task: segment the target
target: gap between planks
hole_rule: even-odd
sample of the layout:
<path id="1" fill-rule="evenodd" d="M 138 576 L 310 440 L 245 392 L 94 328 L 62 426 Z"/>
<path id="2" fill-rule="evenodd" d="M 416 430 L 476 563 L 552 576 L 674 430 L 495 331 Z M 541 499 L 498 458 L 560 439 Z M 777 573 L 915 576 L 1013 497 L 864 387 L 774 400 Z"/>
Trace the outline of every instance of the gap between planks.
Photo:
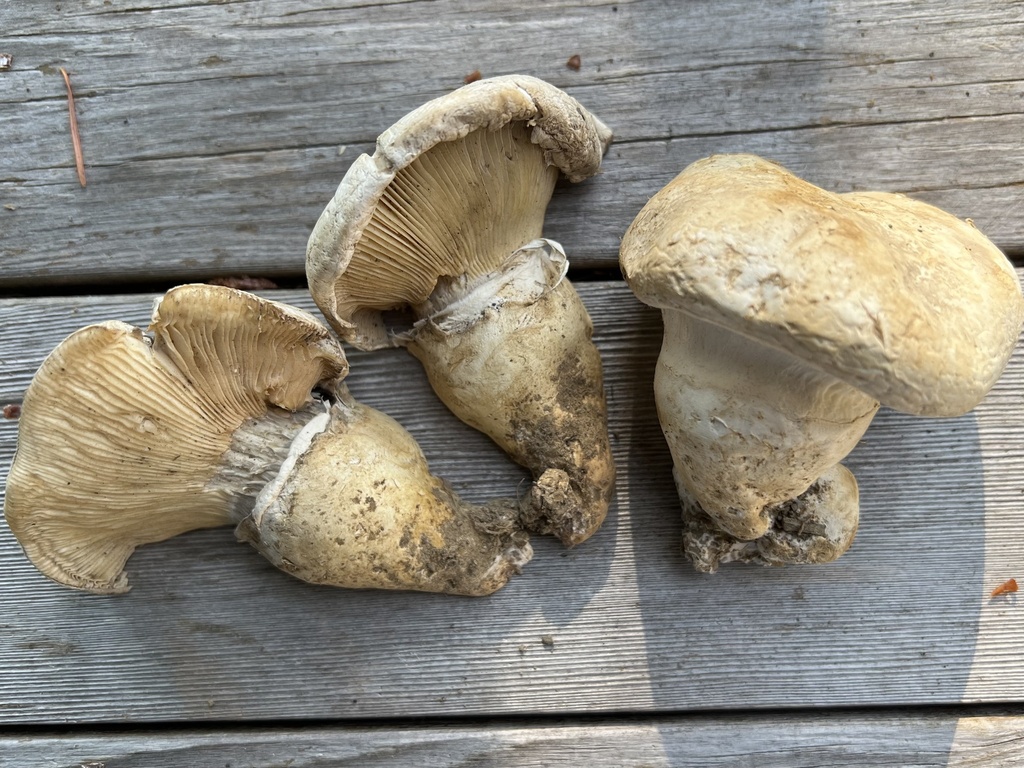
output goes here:
<path id="1" fill-rule="evenodd" d="M 971 715 L 962 709 L 945 711 L 893 710 L 873 713 L 833 712 L 634 718 L 606 718 L 600 721 L 550 721 L 423 724 L 416 726 L 312 726 L 209 729 L 141 729 L 129 731 L 0 734 L 0 768 L 102 764 L 107 768 L 144 765 L 148 768 L 167 768 L 245 765 L 249 768 L 343 766 L 401 766 L 525 768 L 529 766 L 577 765 L 589 768 L 741 768 L 895 767 L 936 768 L 1014 768 L 1024 762 L 1024 719 L 1011 709 Z"/>

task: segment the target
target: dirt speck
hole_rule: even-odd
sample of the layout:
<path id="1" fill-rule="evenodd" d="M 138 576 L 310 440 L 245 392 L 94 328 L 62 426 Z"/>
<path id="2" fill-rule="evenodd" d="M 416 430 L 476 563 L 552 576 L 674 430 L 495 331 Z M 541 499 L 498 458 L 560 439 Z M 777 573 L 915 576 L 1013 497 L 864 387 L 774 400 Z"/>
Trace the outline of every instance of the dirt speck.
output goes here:
<path id="1" fill-rule="evenodd" d="M 566 63 L 566 67 L 574 71 L 579 71 L 581 67 L 581 58 L 579 54 L 574 54 L 568 59 Z"/>
<path id="2" fill-rule="evenodd" d="M 480 70 L 475 70 L 464 77 L 464 83 L 467 84 L 480 80 L 482 77 Z"/>
<path id="3" fill-rule="evenodd" d="M 57 640 L 46 638 L 45 639 L 29 641 L 17 644 L 17 647 L 24 650 L 41 651 L 46 655 L 52 657 L 65 657 L 74 653 L 77 649 L 77 644 L 64 640 Z"/>

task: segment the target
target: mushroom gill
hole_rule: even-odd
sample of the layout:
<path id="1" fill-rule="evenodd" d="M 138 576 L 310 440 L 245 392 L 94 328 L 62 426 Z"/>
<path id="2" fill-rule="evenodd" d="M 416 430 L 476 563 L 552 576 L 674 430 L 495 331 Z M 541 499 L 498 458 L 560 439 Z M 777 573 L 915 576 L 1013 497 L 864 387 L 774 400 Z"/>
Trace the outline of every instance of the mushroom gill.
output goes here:
<path id="1" fill-rule="evenodd" d="M 467 133 L 463 138 L 436 144 L 399 171 L 380 196 L 339 284 L 339 314 L 407 306 L 422 307 L 437 289 L 456 279 L 468 287 L 499 268 L 508 255 L 540 236 L 545 212 L 559 171 L 546 163 L 542 149 L 530 141 L 530 129 L 520 121 L 495 130 L 481 128 Z"/>

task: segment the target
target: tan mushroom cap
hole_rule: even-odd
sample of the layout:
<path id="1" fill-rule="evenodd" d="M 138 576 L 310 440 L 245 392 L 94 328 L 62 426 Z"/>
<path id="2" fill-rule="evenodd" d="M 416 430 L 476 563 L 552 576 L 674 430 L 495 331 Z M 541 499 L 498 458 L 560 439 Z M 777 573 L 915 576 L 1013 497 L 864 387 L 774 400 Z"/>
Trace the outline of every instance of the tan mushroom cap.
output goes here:
<path id="1" fill-rule="evenodd" d="M 540 236 L 545 211 L 559 170 L 575 182 L 597 173 L 612 132 L 563 91 L 533 77 L 515 75 L 477 81 L 419 107 L 379 136 L 374 156 L 362 155 L 354 162 L 314 228 L 307 249 L 307 274 L 314 299 L 340 336 L 367 350 L 392 344 L 380 314 L 383 310 L 423 304 L 443 279 L 471 281 L 495 271 L 509 254 Z"/>
<path id="2" fill-rule="evenodd" d="M 117 321 L 90 326 L 70 335 L 46 358 L 25 394 L 16 455 L 8 478 L 4 510 L 8 523 L 32 562 L 47 576 L 66 585 L 103 593 L 125 592 L 129 587 L 122 567 L 137 546 L 166 539 L 186 531 L 234 522 L 232 496 L 212 481 L 239 425 L 272 409 L 295 410 L 311 400 L 312 387 L 344 377 L 348 368 L 342 351 L 324 326 L 306 313 L 228 288 L 192 284 L 170 291 L 154 309 L 152 342 L 139 329 Z"/>
<path id="3" fill-rule="evenodd" d="M 631 288 L 642 301 L 661 308 L 679 310 L 783 350 L 856 387 L 890 407 L 922 416 L 956 416 L 972 409 L 998 379 L 1019 336 L 1024 310 L 1018 278 L 1004 254 L 969 223 L 924 203 L 896 194 L 877 192 L 833 194 L 801 180 L 775 164 L 751 155 L 719 155 L 692 164 L 649 201 L 625 234 L 620 251 L 621 265 Z"/>

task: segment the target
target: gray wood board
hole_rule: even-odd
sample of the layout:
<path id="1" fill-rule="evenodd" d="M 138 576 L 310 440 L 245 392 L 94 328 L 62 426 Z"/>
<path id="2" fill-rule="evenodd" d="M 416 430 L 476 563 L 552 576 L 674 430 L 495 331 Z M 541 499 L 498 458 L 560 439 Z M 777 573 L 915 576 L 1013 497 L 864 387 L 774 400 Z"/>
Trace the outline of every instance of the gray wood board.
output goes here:
<path id="1" fill-rule="evenodd" d="M 394 717 L 919 704 L 1024 700 L 1024 622 L 1017 596 L 990 600 L 987 593 L 1007 578 L 1024 576 L 1024 532 L 1019 521 L 1024 489 L 1024 352 L 1018 352 L 1001 381 L 975 413 L 951 420 L 916 419 L 883 410 L 847 463 L 861 480 L 862 526 L 852 550 L 832 566 L 779 569 L 732 565 L 711 576 L 694 573 L 679 554 L 679 520 L 668 455 L 656 419 L 650 383 L 661 337 L 659 315 L 635 301 L 621 282 L 580 285 L 597 327 L 596 338 L 604 357 L 612 438 L 619 474 L 616 505 L 599 535 L 570 552 L 546 538 L 535 538 L 536 557 L 507 588 L 487 599 L 339 590 L 306 585 L 278 572 L 224 528 L 194 533 L 138 551 L 127 566 L 134 590 L 124 597 L 87 596 L 48 582 L 28 563 L 4 523 L 0 528 L 0 722 L 15 723 Z M 458 423 L 432 395 L 416 361 L 400 350 L 352 355 L 351 391 L 401 421 L 421 443 L 433 469 L 475 500 L 513 493 L 527 480 L 487 439 Z M 16 401 L 29 373 L 57 339 L 79 326 L 103 318 L 145 323 L 153 296 L 0 300 L 0 380 L 7 389 L 2 401 Z M 17 422 L 0 420 L 0 478 L 5 477 L 15 444 Z M 273 295 L 309 308 L 309 297 L 296 290 Z"/>
<path id="2" fill-rule="evenodd" d="M 0 5 L 3 50 L 14 55 L 14 69 L 0 74 L 0 255 L 0 287 L 115 281 L 180 280 L 228 274 L 299 275 L 308 233 L 351 161 L 388 125 L 419 104 L 461 85 L 464 76 L 477 69 L 486 76 L 518 72 L 540 76 L 569 91 L 614 128 L 617 138 L 601 176 L 578 186 L 560 186 L 550 207 L 547 234 L 563 242 L 578 266 L 615 266 L 619 238 L 645 201 L 688 163 L 714 152 L 754 151 L 777 160 L 815 182 L 839 191 L 870 187 L 908 192 L 973 220 L 1006 250 L 1024 252 L 1024 146 L 1019 137 L 1024 108 L 1024 3 L 1013 1 L 792 0 L 772 4 L 727 0 L 548 3 L 512 7 L 501 2 L 318 2 L 314 0 L 175 1 L 95 0 L 54 6 L 52 0 L 20 0 Z M 69 69 L 76 92 L 89 186 L 81 190 L 74 174 L 61 66 Z M 565 67 L 572 54 L 582 56 L 579 72 Z"/>
<path id="3" fill-rule="evenodd" d="M 813 768 L 968 768 L 1013 768 L 1024 762 L 1024 717 L 1009 715 L 976 717 L 942 713 L 893 712 L 875 715 L 845 714 L 654 718 L 646 721 L 587 724 L 466 726 L 455 723 L 418 728 L 341 727 L 240 729 L 224 733 L 145 731 L 121 734 L 99 734 L 0 736 L 0 768 L 182 768 L 320 768 L 332 766 L 435 768 L 464 766 L 506 768 L 581 766 L 588 768 Z"/>

